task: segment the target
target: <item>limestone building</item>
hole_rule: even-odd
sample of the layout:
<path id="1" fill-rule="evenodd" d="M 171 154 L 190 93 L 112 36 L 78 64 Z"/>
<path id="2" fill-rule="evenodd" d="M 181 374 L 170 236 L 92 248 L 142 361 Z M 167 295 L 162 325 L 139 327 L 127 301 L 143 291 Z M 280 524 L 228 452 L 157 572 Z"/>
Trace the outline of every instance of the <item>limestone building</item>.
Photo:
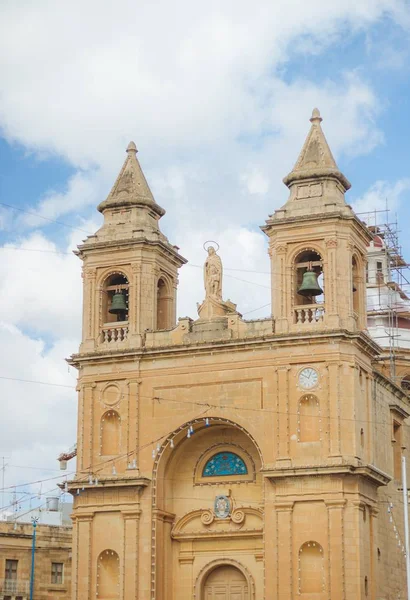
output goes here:
<path id="1" fill-rule="evenodd" d="M 53 526 L 37 524 L 33 600 L 71 600 L 71 555 L 72 533 L 71 527 Z M 33 529 L 31 524 L 0 522 L 0 600 L 28 600 L 30 591 L 31 562 L 32 552 L 32 535 Z"/>
<path id="2" fill-rule="evenodd" d="M 80 350 L 69 360 L 79 371 L 77 475 L 69 485 L 74 498 L 73 599 L 204 600 L 354 600 L 398 598 L 405 588 L 405 563 L 402 550 L 403 530 L 400 505 L 400 456 L 408 440 L 409 399 L 404 390 L 379 370 L 380 347 L 366 330 L 366 254 L 374 236 L 344 200 L 350 183 L 337 167 L 322 130 L 320 113 L 315 109 L 306 141 L 293 170 L 285 179 L 290 199 L 270 216 L 262 228 L 267 237 L 271 264 L 272 318 L 244 321 L 234 304 L 222 298 L 222 262 L 214 247 L 209 248 L 204 271 L 205 295 L 197 319 L 175 319 L 178 270 L 187 261 L 160 231 L 159 222 L 165 211 L 156 203 L 142 172 L 134 143 L 128 145 L 126 161 L 107 199 L 98 206 L 104 217 L 103 226 L 77 249 L 83 264 L 84 291 L 83 334 Z"/>

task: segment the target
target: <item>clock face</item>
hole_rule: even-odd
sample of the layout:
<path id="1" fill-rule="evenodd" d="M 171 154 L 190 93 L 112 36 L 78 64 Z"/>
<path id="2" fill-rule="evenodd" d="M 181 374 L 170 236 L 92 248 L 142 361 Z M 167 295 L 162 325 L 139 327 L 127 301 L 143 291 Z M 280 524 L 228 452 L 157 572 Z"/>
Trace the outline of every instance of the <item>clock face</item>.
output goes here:
<path id="1" fill-rule="evenodd" d="M 307 389 L 311 389 L 317 385 L 319 378 L 318 373 L 314 368 L 308 367 L 302 370 L 299 375 L 299 384 L 302 388 Z"/>

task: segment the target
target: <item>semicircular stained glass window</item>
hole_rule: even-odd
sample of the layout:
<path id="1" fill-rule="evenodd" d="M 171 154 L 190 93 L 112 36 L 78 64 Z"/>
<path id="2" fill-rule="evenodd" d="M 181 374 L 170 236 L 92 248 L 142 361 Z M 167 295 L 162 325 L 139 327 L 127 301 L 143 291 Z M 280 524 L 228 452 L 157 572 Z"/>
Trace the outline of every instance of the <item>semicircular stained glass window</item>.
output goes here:
<path id="1" fill-rule="evenodd" d="M 228 476 L 231 475 L 246 475 L 248 472 L 245 462 L 237 454 L 230 452 L 219 452 L 211 457 L 204 466 L 202 474 L 203 477 Z"/>

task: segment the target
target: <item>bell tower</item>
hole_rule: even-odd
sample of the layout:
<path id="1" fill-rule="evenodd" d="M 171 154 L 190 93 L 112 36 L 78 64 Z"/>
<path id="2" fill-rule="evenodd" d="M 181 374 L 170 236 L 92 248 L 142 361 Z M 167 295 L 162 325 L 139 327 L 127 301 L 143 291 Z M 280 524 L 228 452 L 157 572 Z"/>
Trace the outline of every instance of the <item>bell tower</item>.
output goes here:
<path id="1" fill-rule="evenodd" d="M 127 146 L 127 157 L 108 197 L 97 207 L 104 217 L 104 224 L 95 234 L 90 236 L 78 248 L 77 254 L 83 261 L 84 300 L 83 307 L 83 334 L 80 352 L 88 352 L 98 350 L 115 350 L 140 346 L 145 330 L 170 329 L 175 326 L 176 312 L 177 271 L 186 261 L 178 252 L 178 248 L 170 244 L 159 228 L 158 222 L 165 212 L 155 201 L 137 158 L 137 150 L 133 141 Z"/>
<path id="2" fill-rule="evenodd" d="M 338 168 L 321 127 L 322 119 L 318 109 L 314 109 L 310 120 L 311 127 L 304 145 L 294 168 L 283 180 L 290 192 L 287 202 L 270 217 L 262 229 L 269 236 L 269 252 L 271 259 L 272 287 L 272 309 L 276 333 L 300 332 L 308 330 L 325 330 L 344 329 L 350 331 L 360 331 L 366 328 L 365 277 L 366 249 L 371 237 L 367 229 L 346 202 L 344 196 L 351 186 L 349 182 Z"/>

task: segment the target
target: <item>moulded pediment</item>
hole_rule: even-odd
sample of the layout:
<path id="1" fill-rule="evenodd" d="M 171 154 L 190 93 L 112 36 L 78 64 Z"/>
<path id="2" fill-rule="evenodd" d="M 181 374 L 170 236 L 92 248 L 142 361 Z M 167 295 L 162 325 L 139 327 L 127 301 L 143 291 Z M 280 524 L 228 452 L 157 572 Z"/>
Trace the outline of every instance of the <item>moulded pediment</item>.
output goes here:
<path id="1" fill-rule="evenodd" d="M 263 529 L 263 512 L 259 509 L 251 507 L 237 507 L 225 518 L 218 518 L 212 509 L 201 509 L 189 512 L 178 520 L 173 527 L 171 535 L 175 539 L 185 539 L 228 536 L 241 537 L 258 536 L 262 535 Z"/>

